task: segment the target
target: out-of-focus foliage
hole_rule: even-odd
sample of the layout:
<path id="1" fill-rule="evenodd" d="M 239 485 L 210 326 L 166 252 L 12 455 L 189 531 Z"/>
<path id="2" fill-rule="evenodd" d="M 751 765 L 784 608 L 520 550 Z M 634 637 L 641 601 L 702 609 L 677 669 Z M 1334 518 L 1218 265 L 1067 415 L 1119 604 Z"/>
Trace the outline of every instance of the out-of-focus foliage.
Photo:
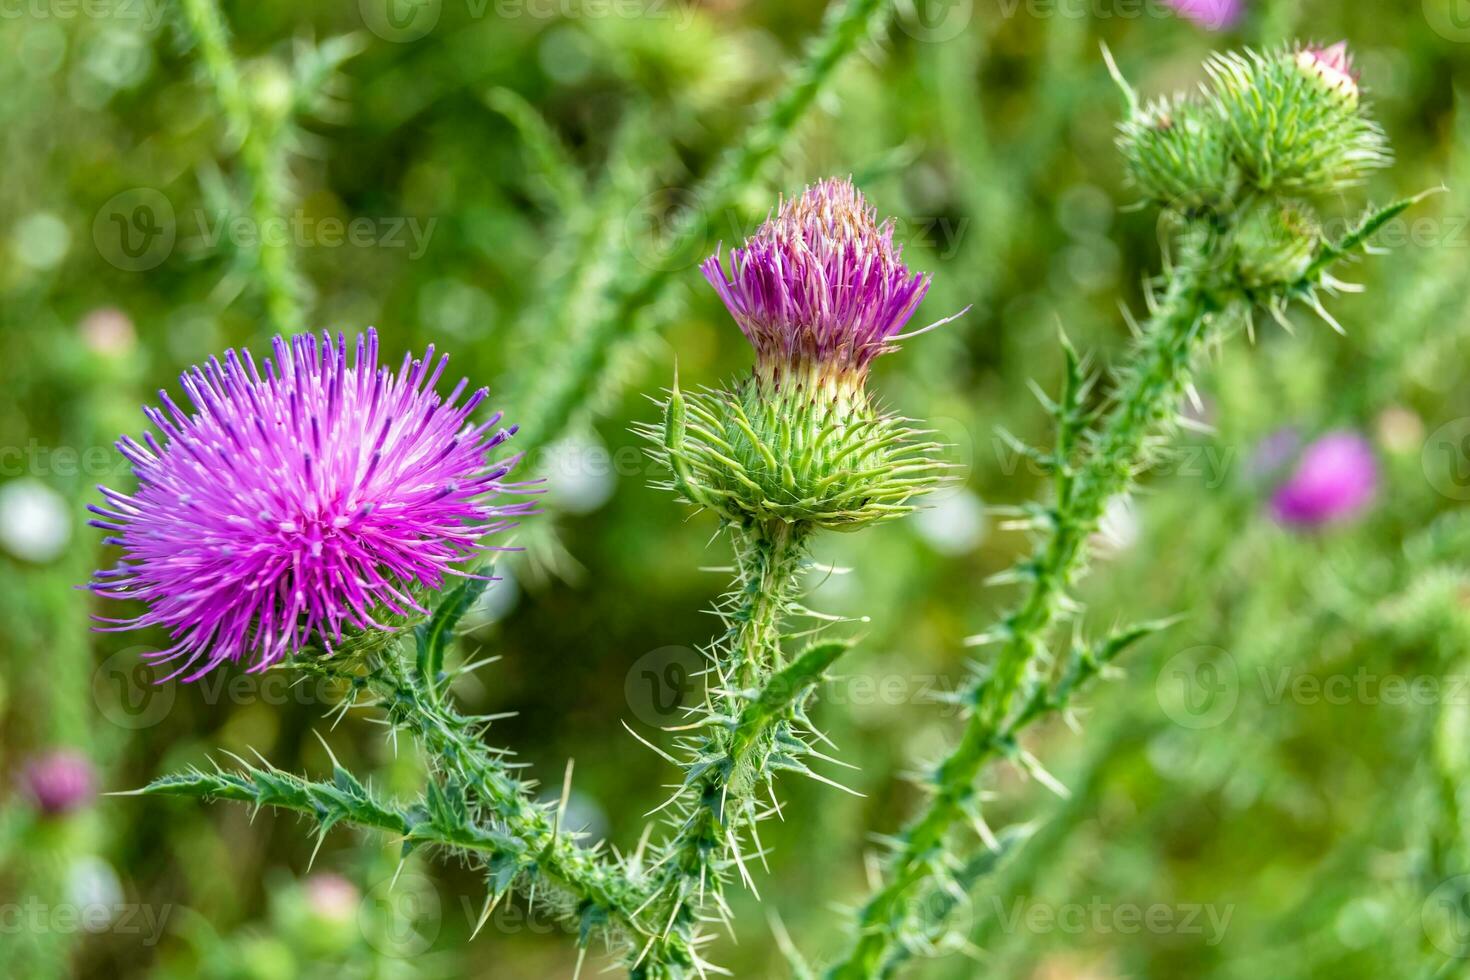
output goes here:
<path id="1" fill-rule="evenodd" d="M 631 426 L 652 420 L 676 358 L 681 384 L 715 384 L 748 365 L 748 348 L 692 262 L 750 232 L 778 196 L 826 174 L 851 174 L 899 230 L 910 263 L 936 275 L 927 318 L 975 310 L 879 365 L 870 387 L 904 416 L 933 422 L 964 476 L 920 514 L 852 537 L 824 538 L 814 607 L 871 621 L 812 716 L 861 770 L 844 777 L 864 798 L 793 780 L 762 836 L 770 869 L 754 871 L 764 904 L 734 887 L 740 944 L 723 939 L 715 957 L 742 978 L 782 975 L 782 929 L 810 956 L 837 949 L 843 920 L 829 908 L 862 892 L 868 832 L 898 828 L 916 800 L 900 773 L 948 744 L 955 712 L 937 696 L 966 682 L 965 637 L 988 627 L 1010 593 L 984 584 L 1028 546 L 984 508 L 1032 500 L 1043 480 L 996 435 L 998 425 L 1044 445 L 1047 419 L 1027 385 L 1055 390 L 1062 368 L 1056 325 L 1102 366 L 1119 355 L 1163 237 L 1112 146 L 1120 108 L 1100 40 L 1148 98 L 1194 84 L 1211 49 L 1348 37 L 1398 162 L 1366 185 L 1375 203 L 1449 185 L 1380 233 L 1397 250 L 1358 269 L 1367 294 L 1330 301 L 1346 339 L 1302 315 L 1293 334 L 1265 324 L 1221 350 L 1199 385 L 1198 428 L 1114 515 L 1082 596 L 1090 629 L 1181 613 L 1182 622 L 1122 658 L 1122 676 L 1085 697 L 1078 735 L 1057 723 L 1027 741 L 1072 792 L 1067 801 L 1000 768 L 998 823 L 1036 821 L 1033 836 L 956 912 L 974 947 L 912 962 L 922 977 L 1451 976 L 1469 950 L 1470 843 L 1464 833 L 1470 580 L 1466 258 L 1470 256 L 1470 119 L 1456 92 L 1470 66 L 1470 33 L 1448 0 L 1255 0 L 1233 30 L 1211 35 L 1150 2 L 913 1 L 845 63 L 751 189 L 693 223 L 680 217 L 712 205 L 691 189 L 748 135 L 751 105 L 778 90 L 822 14 L 816 4 L 497 0 L 225 5 L 233 83 L 191 38 L 187 4 L 31 0 L 0 11 L 0 254 L 0 800 L 0 963 L 11 976 L 571 976 L 577 954 L 556 927 L 508 901 L 479 930 L 483 882 L 341 831 L 316 844 L 290 816 L 157 798 L 104 798 L 61 823 L 37 816 L 16 784 L 25 758 L 55 744 L 81 747 L 98 762 L 103 790 L 126 790 L 227 751 L 324 777 L 330 691 L 274 673 L 155 687 L 138 659 L 148 637 L 90 632 L 86 581 L 103 550 L 82 515 L 96 484 L 128 481 L 110 441 L 143 428 L 138 405 L 185 367 L 235 344 L 259 346 L 283 322 L 352 330 L 375 324 L 393 352 L 437 342 L 509 412 L 544 410 L 537 387 L 629 283 L 657 273 L 669 283 L 598 376 L 596 392 L 565 433 L 527 430 L 540 449 L 523 466 L 548 478 L 545 511 L 518 532 L 524 550 L 477 608 L 460 657 L 500 656 L 456 685 L 473 712 L 516 712 L 493 729 L 555 796 L 568 757 L 577 760 L 568 820 L 629 850 L 675 772 L 617 725 L 652 734 L 697 698 L 697 656 L 725 577 L 692 570 L 729 561 L 663 492 Z M 1306 437 L 1348 427 L 1370 434 L 1383 466 L 1383 492 L 1363 519 L 1307 535 L 1277 527 L 1263 505 L 1279 475 L 1257 447 L 1288 426 Z M 390 798 L 424 763 L 351 716 L 329 736 L 339 759 Z M 1359 212 L 1346 198 L 1324 230 L 1339 233 Z M 229 105 L 277 125 L 243 133 Z"/>

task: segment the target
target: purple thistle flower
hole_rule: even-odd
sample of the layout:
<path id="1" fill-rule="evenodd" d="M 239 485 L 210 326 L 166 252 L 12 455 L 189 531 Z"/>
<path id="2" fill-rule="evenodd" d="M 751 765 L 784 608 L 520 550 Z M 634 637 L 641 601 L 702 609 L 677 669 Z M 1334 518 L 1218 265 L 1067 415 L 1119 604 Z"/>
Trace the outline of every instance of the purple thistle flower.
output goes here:
<path id="1" fill-rule="evenodd" d="M 1212 31 L 1220 31 L 1234 26 L 1241 18 L 1244 12 L 1244 0 L 1166 0 L 1170 7 L 1182 16 Z"/>
<path id="2" fill-rule="evenodd" d="M 79 751 L 68 749 L 55 749 L 35 757 L 24 767 L 21 783 L 42 812 L 50 816 L 64 815 L 89 803 L 96 794 L 96 773 L 91 761 Z"/>
<path id="3" fill-rule="evenodd" d="M 358 337 L 350 364 L 344 335 L 277 337 L 261 372 L 248 351 L 231 351 L 180 377 L 194 414 L 185 413 L 161 390 L 162 408 L 146 407 L 145 414 L 163 433 L 116 443 L 139 479 L 133 496 L 100 486 L 108 506 L 90 508 L 124 553 L 116 568 L 97 572 L 91 588 L 104 598 L 144 601 L 148 609 L 131 620 L 102 620 L 117 630 L 159 626 L 168 630 L 174 645 L 146 656 L 164 664 L 182 658 L 177 673 L 194 680 L 225 661 L 249 660 L 252 672 L 265 669 L 316 636 L 330 652 L 348 630 L 392 630 L 386 619 L 426 612 L 413 595 L 415 587 L 438 589 L 460 562 L 485 550 L 480 539 L 529 506 L 491 503 L 515 460 L 491 464 L 487 455 L 516 431 L 499 427 L 500 414 L 476 425 L 469 420 L 488 395 L 483 387 L 461 403 L 467 380 L 462 379 L 445 398 L 435 391 L 448 355 L 435 362 L 432 344 L 420 360 L 406 355 L 396 374 L 378 363 L 378 336 L 371 330 Z"/>
<path id="4" fill-rule="evenodd" d="M 1372 447 L 1365 438 L 1354 431 L 1331 432 L 1306 447 L 1289 478 L 1277 489 L 1271 500 L 1272 514 L 1283 524 L 1301 527 L 1316 527 L 1350 518 L 1367 506 L 1376 495 L 1379 479 L 1378 465 Z"/>
<path id="5" fill-rule="evenodd" d="M 930 277 L 912 272 L 902 263 L 902 247 L 894 244 L 892 221 L 877 224 L 877 213 L 849 179 L 819 180 L 794 200 L 782 200 L 777 210 L 741 248 L 731 249 L 728 276 L 718 251 L 700 267 L 756 351 L 759 374 L 770 379 L 795 367 L 820 369 L 859 385 L 876 355 L 892 350 L 929 289 Z"/>

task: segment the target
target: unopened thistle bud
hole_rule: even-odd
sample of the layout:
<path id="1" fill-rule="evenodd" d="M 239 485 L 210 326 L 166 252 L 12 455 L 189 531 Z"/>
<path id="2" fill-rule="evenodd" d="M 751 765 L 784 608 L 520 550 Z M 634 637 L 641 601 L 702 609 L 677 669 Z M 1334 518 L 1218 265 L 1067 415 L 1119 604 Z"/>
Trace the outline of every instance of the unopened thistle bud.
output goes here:
<path id="1" fill-rule="evenodd" d="M 1384 134 L 1363 110 L 1357 79 L 1346 43 L 1326 48 L 1311 47 L 1263 54 L 1252 52 L 1218 55 L 1207 66 L 1232 152 L 1246 179 L 1260 190 L 1285 195 L 1322 195 L 1361 183 L 1370 172 L 1391 162 Z"/>
<path id="2" fill-rule="evenodd" d="M 1316 215 L 1310 207 L 1294 201 L 1269 201 L 1257 206 L 1242 218 L 1235 232 L 1235 252 L 1236 270 L 1240 283 L 1249 289 L 1273 291 L 1299 283 L 1307 274 L 1317 256 L 1322 239 L 1321 229 Z"/>
<path id="3" fill-rule="evenodd" d="M 1296 63 L 1303 72 L 1316 77 L 1326 88 L 1350 105 L 1356 105 L 1360 97 L 1357 73 L 1353 66 L 1347 42 L 1343 41 L 1326 48 L 1306 47 L 1297 52 Z"/>
<path id="4" fill-rule="evenodd" d="M 88 804 L 96 794 L 96 770 L 90 760 L 80 752 L 68 749 L 57 749 L 35 757 L 26 766 L 23 773 L 23 785 L 41 812 L 48 816 L 58 816 L 72 812 Z"/>
<path id="5" fill-rule="evenodd" d="M 1154 202 L 1187 214 L 1218 208 L 1233 195 L 1239 179 L 1232 164 L 1228 142 L 1209 109 L 1183 96 L 1168 100 L 1159 100 L 1130 115 L 1120 126 L 1118 144 L 1130 177 L 1136 186 Z"/>
<path id="6" fill-rule="evenodd" d="M 1339 431 L 1325 435 L 1305 449 L 1288 479 L 1273 494 L 1270 504 L 1273 515 L 1281 524 L 1301 528 L 1318 528 L 1355 517 L 1371 504 L 1378 491 L 1379 469 L 1371 444 L 1360 434 L 1350 431 Z"/>
<path id="7" fill-rule="evenodd" d="M 728 270 L 717 252 L 701 268 L 756 351 L 753 375 L 722 391 L 672 394 L 658 437 L 676 489 L 692 503 L 709 507 L 736 522 L 776 520 L 819 527 L 851 529 L 911 511 L 910 499 L 935 484 L 939 467 L 927 455 L 939 447 L 922 441 L 906 421 L 878 411 L 864 387 L 872 360 L 895 347 L 928 290 L 930 279 L 905 267 L 890 223 L 878 224 L 875 212 L 849 180 L 825 180 L 809 187 L 799 198 L 784 202 L 744 246 L 730 251 Z"/>

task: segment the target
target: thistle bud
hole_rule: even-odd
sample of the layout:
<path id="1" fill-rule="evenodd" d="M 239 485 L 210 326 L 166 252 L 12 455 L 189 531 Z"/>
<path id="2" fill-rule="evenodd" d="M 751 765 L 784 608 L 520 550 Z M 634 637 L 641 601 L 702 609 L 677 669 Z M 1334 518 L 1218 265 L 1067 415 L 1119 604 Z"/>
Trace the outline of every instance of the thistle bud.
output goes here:
<path id="1" fill-rule="evenodd" d="M 890 223 L 878 224 L 875 212 L 849 180 L 825 180 L 809 187 L 799 198 L 784 202 L 744 246 L 730 251 L 728 270 L 718 252 L 701 267 L 757 354 L 753 373 L 727 390 L 672 394 L 659 436 L 675 489 L 691 502 L 717 510 L 730 521 L 778 521 L 850 530 L 913 510 L 908 501 L 936 483 L 938 467 L 926 455 L 937 449 L 903 420 L 877 411 L 864 386 L 873 359 L 893 349 L 929 289 L 930 279 L 905 267 Z"/>
<path id="2" fill-rule="evenodd" d="M 96 792 L 96 772 L 90 760 L 79 752 L 67 749 L 57 749 L 35 757 L 25 767 L 22 778 L 23 785 L 41 812 L 48 816 L 60 816 L 84 807 L 92 800 Z"/>
<path id="3" fill-rule="evenodd" d="M 1118 144 L 1131 180 L 1151 200 L 1188 214 L 1219 207 L 1232 196 L 1239 179 L 1232 164 L 1228 142 L 1207 109 L 1186 98 L 1157 101 L 1134 113 L 1120 125 Z"/>
<path id="4" fill-rule="evenodd" d="M 1235 234 L 1236 271 L 1242 285 L 1250 289 L 1272 290 L 1297 284 L 1307 274 L 1318 253 L 1322 236 L 1317 216 L 1307 205 L 1291 201 L 1281 202 L 1271 201 L 1253 208 L 1240 222 Z"/>
<path id="5" fill-rule="evenodd" d="M 1391 160 L 1382 130 L 1365 113 L 1346 43 L 1326 48 L 1307 48 L 1263 54 L 1252 52 L 1218 55 L 1207 65 L 1233 153 L 1247 180 L 1260 190 L 1285 195 L 1322 195 L 1361 183 L 1372 170 L 1386 166 Z"/>

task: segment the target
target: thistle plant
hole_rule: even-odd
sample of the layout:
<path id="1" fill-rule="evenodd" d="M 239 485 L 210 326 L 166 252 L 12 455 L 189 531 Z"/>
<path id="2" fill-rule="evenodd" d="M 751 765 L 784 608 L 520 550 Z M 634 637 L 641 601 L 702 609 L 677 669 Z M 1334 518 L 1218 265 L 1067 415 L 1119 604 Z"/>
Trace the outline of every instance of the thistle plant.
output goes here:
<path id="1" fill-rule="evenodd" d="M 716 513 L 736 552 L 736 581 L 719 611 L 727 630 L 709 651 L 707 697 L 680 743 L 684 781 L 671 801 L 673 831 L 653 860 L 651 912 L 668 935 L 696 945 L 704 910 L 728 918 L 722 887 L 736 871 L 753 888 L 749 862 L 761 852 L 757 822 L 780 810 L 773 781 L 779 772 L 791 771 L 829 782 L 811 768 L 822 736 L 805 713 L 811 693 L 848 644 L 840 640 L 817 641 L 793 656 L 787 650 L 788 621 L 804 612 L 797 602 L 810 539 L 821 530 L 855 531 L 912 511 L 912 499 L 937 484 L 943 469 L 932 457 L 941 448 L 905 422 L 880 410 L 865 388 L 871 361 L 914 333 L 903 332 L 928 291 L 929 279 L 906 268 L 889 223 L 882 223 L 850 180 L 820 181 L 780 207 L 743 246 L 732 250 L 727 267 L 718 252 L 701 267 L 756 353 L 753 371 L 725 388 L 686 394 L 676 382 L 664 406 L 663 424 L 642 429 L 670 476 L 668 485 L 686 504 Z M 662 943 L 651 948 L 639 976 L 678 976 Z"/>
<path id="2" fill-rule="evenodd" d="M 278 338 L 261 368 L 247 352 L 232 352 L 181 378 L 194 410 L 188 414 L 162 392 L 163 408 L 145 410 L 160 433 L 118 443 L 141 485 L 135 495 L 104 489 L 108 506 L 93 508 L 123 555 L 118 567 L 99 573 L 93 589 L 108 600 L 144 602 L 144 613 L 106 628 L 164 627 L 175 642 L 152 656 L 190 679 L 228 662 L 249 661 L 254 671 L 280 664 L 343 682 L 347 692 L 339 710 L 375 706 L 391 729 L 417 739 L 436 769 L 420 800 L 405 805 L 379 800 L 365 783 L 340 765 L 324 784 L 240 760 L 238 772 L 194 770 L 156 780 L 141 792 L 235 800 L 303 812 L 316 820 L 321 837 L 340 821 L 399 834 L 407 853 L 420 844 L 438 844 L 479 862 L 487 875 L 488 911 L 514 887 L 535 895 L 542 906 L 580 926 L 584 946 L 593 934 L 639 935 L 631 913 L 642 893 L 559 826 L 558 808 L 540 803 L 509 762 L 480 739 L 486 720 L 464 717 L 446 700 L 444 653 L 455 624 L 490 581 L 480 560 L 493 546 L 487 540 L 530 507 L 519 486 L 504 481 L 515 461 L 494 457 L 515 429 L 499 426 L 500 416 L 471 418 L 488 394 L 483 388 L 462 401 L 466 380 L 446 395 L 437 391 L 447 358 L 405 356 L 396 372 L 379 365 L 376 334 L 358 336 L 350 359 L 345 336 Z"/>
<path id="3" fill-rule="evenodd" d="M 908 329 L 930 289 L 851 180 L 831 179 L 780 203 L 750 239 L 700 267 L 755 353 L 751 372 L 720 387 L 685 390 L 675 376 L 656 423 L 639 428 L 681 502 L 715 517 L 734 555 L 734 582 L 716 608 L 724 629 L 706 649 L 705 694 L 666 748 L 635 734 L 681 771 L 677 786 L 638 845 L 625 854 L 564 824 L 572 767 L 552 802 L 489 737 L 492 719 L 462 712 L 450 687 L 475 666 L 451 659 L 455 628 L 493 581 L 493 556 L 509 525 L 532 512 L 531 487 L 512 481 L 514 432 L 465 381 L 441 393 L 445 358 L 405 356 L 396 371 L 380 363 L 377 336 L 279 336 L 260 367 L 248 351 L 232 351 L 182 376 L 187 408 L 166 393 L 145 413 L 157 432 L 118 443 L 139 485 L 131 493 L 104 487 L 96 521 L 121 557 L 91 583 L 98 598 L 143 607 L 103 628 L 162 630 L 168 641 L 152 658 L 188 681 L 217 669 L 288 670 L 335 680 L 345 693 L 335 713 L 364 712 L 419 748 L 428 771 L 420 790 L 391 800 L 333 758 L 329 780 L 284 773 L 263 759 L 165 775 L 138 792 L 279 807 L 308 817 L 319 839 L 343 824 L 392 835 L 407 855 L 429 847 L 471 864 L 485 879 L 480 926 L 514 893 L 571 929 L 582 960 L 598 941 L 638 980 L 710 975 L 711 923 L 733 924 L 727 890 L 736 879 L 755 891 L 761 820 L 780 812 L 778 775 L 788 771 L 827 783 L 825 737 L 809 713 L 814 692 L 851 643 L 801 602 L 812 542 L 825 530 L 853 533 L 912 512 L 945 476 L 944 450 L 921 425 L 889 412 L 867 388 L 874 360 L 955 317 Z M 1077 696 L 1125 651 L 1164 624 L 1140 622 L 1054 650 L 1056 628 L 1082 609 L 1072 593 L 1105 510 L 1155 462 L 1205 355 L 1264 310 L 1282 323 L 1301 304 L 1336 328 L 1322 298 L 1350 288 L 1329 273 L 1411 202 L 1368 213 L 1343 239 L 1328 241 L 1320 208 L 1388 163 L 1387 141 L 1368 115 L 1346 45 L 1217 56 L 1205 66 L 1210 84 L 1197 94 L 1142 103 L 1126 81 L 1118 145 L 1136 189 L 1165 213 L 1171 249 L 1131 355 L 1106 398 L 1065 338 L 1065 384 L 1054 403 L 1055 447 L 1017 447 L 1051 476 L 1052 498 L 1014 512 L 1037 546 L 1004 580 L 1022 585 L 1019 604 L 972 644 L 995 650 L 956 696 L 965 724 L 954 750 L 922 774 L 927 796 L 916 818 L 891 838 L 880 882 L 856 911 L 852 943 L 827 974 L 843 980 L 894 975 L 913 954 L 951 944 L 945 912 L 1028 836 L 1022 828 L 990 828 L 979 788 L 988 764 L 1005 759 L 1050 786 L 1056 782 L 1020 740 L 1037 720 L 1068 712 Z M 663 270 L 609 282 L 597 320 L 573 330 L 566 369 L 528 382 L 538 441 L 552 437 L 582 405 L 614 342 L 669 278 Z M 743 190 L 883 4 L 852 0 L 836 11 L 801 83 L 774 101 L 750 145 L 734 151 L 710 181 L 717 203 Z M 1302 474 L 1278 508 L 1308 524 L 1356 506 L 1328 500 Z M 1361 458 L 1311 462 L 1363 470 Z"/>
<path id="4" fill-rule="evenodd" d="M 1057 445 L 1050 451 L 1017 446 L 1052 476 L 1054 498 L 1018 511 L 1017 523 L 1037 536 L 1037 549 L 1002 580 L 1021 583 L 1024 597 L 998 624 L 970 642 L 996 650 L 957 699 L 967 713 L 959 742 L 920 780 L 928 796 L 916 818 L 891 839 L 882 882 L 856 911 L 853 942 L 827 975 L 844 980 L 892 975 L 915 949 L 931 947 L 944 933 L 942 896 L 965 893 L 971 883 L 958 828 L 973 828 L 983 845 L 995 850 L 1001 840 L 986 822 L 978 780 L 991 762 L 1005 760 L 1053 787 L 1056 782 L 1018 740 L 1034 720 L 1069 708 L 1079 672 L 1095 674 L 1129 643 L 1158 627 L 1147 623 L 1098 643 L 1076 642 L 1063 656 L 1053 653 L 1051 636 L 1057 623 L 1081 612 L 1071 590 L 1086 568 L 1089 543 L 1110 500 L 1130 490 L 1137 476 L 1157 458 L 1204 354 L 1262 307 L 1283 323 L 1292 303 L 1305 304 L 1338 330 L 1320 295 L 1346 289 L 1328 270 L 1363 249 L 1373 233 L 1412 202 L 1368 213 L 1341 241 L 1327 242 L 1317 230 L 1316 202 L 1357 184 L 1388 162 L 1386 140 L 1366 112 L 1346 44 L 1217 56 L 1205 68 L 1213 83 L 1198 93 L 1144 105 L 1110 61 L 1127 109 L 1117 140 L 1131 177 L 1144 196 L 1165 209 L 1175 251 L 1168 269 L 1149 289 L 1149 320 L 1135 327 L 1137 343 L 1100 415 L 1086 401 L 1092 382 L 1066 342 L 1067 380 L 1060 399 L 1047 405 L 1056 419 Z"/>

